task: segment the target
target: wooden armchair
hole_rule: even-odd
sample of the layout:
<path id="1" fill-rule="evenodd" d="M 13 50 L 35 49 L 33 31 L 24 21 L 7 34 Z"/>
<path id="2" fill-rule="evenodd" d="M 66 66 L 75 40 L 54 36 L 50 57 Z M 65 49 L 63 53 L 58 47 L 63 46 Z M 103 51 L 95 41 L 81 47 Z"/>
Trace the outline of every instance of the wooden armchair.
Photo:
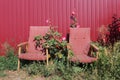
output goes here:
<path id="1" fill-rule="evenodd" d="M 74 53 L 72 58 L 70 58 L 70 61 L 77 61 L 83 63 L 90 63 L 96 61 L 98 58 L 98 52 L 96 52 L 97 53 L 96 57 L 92 57 L 88 55 L 88 54 L 90 47 L 94 48 L 96 50 L 94 51 L 98 51 L 100 49 L 98 47 L 93 44 L 89 43 L 91 42 L 90 39 L 90 28 L 70 28 L 69 44 L 68 48 L 71 48 L 73 52 Z"/>
<path id="2" fill-rule="evenodd" d="M 35 46 L 35 42 L 33 41 L 35 37 L 36 36 L 41 35 L 45 35 L 45 33 L 47 33 L 50 28 L 49 26 L 31 26 L 30 29 L 28 42 L 25 42 L 18 44 L 18 66 L 17 70 L 19 71 L 20 67 L 20 59 L 29 60 L 46 60 L 48 66 L 48 49 L 47 47 L 45 52 L 42 51 L 42 47 L 36 49 Z M 24 53 L 20 52 L 22 51 L 22 47 L 25 46 L 26 50 L 26 52 Z"/>

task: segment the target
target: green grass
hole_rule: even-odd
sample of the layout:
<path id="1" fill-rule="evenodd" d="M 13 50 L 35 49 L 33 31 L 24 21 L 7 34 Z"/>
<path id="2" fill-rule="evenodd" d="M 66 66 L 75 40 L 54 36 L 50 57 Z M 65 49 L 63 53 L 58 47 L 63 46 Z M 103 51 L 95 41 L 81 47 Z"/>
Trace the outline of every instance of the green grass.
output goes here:
<path id="1" fill-rule="evenodd" d="M 0 71 L 0 77 L 4 77 L 7 76 L 4 71 Z"/>

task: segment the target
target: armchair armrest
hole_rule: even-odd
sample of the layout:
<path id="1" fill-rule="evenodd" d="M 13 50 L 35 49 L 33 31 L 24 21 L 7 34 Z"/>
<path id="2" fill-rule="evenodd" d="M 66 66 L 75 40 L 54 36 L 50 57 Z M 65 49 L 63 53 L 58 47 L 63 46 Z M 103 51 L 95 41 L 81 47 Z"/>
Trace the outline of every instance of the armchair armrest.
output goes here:
<path id="1" fill-rule="evenodd" d="M 96 50 L 96 57 L 98 60 L 99 53 L 99 51 L 98 53 L 99 49 L 96 45 L 91 43 L 90 46 Z"/>
<path id="2" fill-rule="evenodd" d="M 28 42 L 23 42 L 17 45 L 18 47 L 18 55 L 20 55 L 22 50 L 22 46 L 26 46 L 25 47 L 27 51 L 28 46 Z"/>
<path id="3" fill-rule="evenodd" d="M 98 51 L 100 49 L 94 44 L 90 44 L 91 48 L 92 47 Z"/>
<path id="4" fill-rule="evenodd" d="M 26 45 L 28 45 L 28 42 L 23 42 L 17 45 L 19 47 Z"/>

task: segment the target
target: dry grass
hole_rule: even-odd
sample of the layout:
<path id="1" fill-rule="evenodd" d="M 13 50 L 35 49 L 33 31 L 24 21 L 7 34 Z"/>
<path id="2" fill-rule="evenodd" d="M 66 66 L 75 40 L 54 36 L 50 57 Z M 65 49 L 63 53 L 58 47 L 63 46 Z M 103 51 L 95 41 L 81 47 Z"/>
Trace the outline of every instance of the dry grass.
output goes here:
<path id="1" fill-rule="evenodd" d="M 2 76 L 1 75 L 0 80 L 45 80 L 45 78 L 38 75 L 34 76 L 29 76 L 26 72 L 22 70 L 18 72 L 16 71 L 10 71 L 6 70 L 5 72 L 4 70 L 4 75 L 6 76 Z M 2 74 L 1 72 L 0 74 Z"/>

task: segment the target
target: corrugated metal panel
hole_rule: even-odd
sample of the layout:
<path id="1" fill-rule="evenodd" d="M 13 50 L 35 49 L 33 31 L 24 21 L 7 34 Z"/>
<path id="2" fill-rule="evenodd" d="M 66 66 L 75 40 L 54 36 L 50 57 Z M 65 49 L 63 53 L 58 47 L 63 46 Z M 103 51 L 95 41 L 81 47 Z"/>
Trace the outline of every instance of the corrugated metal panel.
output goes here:
<path id="1" fill-rule="evenodd" d="M 51 19 L 54 25 L 58 25 L 59 26 L 58 29 L 64 36 L 67 32 L 70 24 L 70 15 L 73 10 L 75 10 L 77 14 L 78 21 L 80 25 L 80 27 L 89 27 L 91 28 L 91 32 L 92 40 L 95 40 L 97 36 L 97 31 L 100 26 L 104 24 L 106 25 L 111 22 L 111 19 L 112 15 L 117 13 L 119 17 L 120 15 L 120 0 L 0 0 L 0 44 L 6 41 L 10 43 L 15 46 L 16 44 L 20 42 L 25 41 L 28 39 L 29 26 L 38 25 L 38 26 L 43 25 L 47 25 L 45 21 L 48 19 Z"/>

